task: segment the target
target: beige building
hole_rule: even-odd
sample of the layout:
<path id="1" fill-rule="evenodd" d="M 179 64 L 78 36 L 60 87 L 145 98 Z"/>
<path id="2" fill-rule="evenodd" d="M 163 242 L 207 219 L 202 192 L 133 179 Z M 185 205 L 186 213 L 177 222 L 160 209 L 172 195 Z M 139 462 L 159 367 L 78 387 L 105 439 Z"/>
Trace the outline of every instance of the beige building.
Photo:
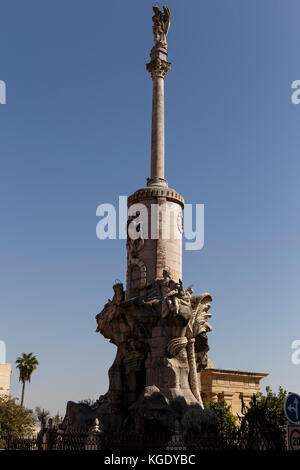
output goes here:
<path id="1" fill-rule="evenodd" d="M 11 368 L 11 364 L 5 363 L 0 363 L 0 397 L 7 396 L 9 395 L 10 389 Z"/>
<path id="2" fill-rule="evenodd" d="M 242 415 L 242 399 L 246 405 L 248 405 L 253 395 L 260 392 L 260 380 L 268 376 L 267 373 L 252 372 L 236 370 L 219 369 L 214 367 L 213 363 L 209 360 L 209 367 L 201 372 L 201 384 L 202 388 L 201 392 L 202 398 L 210 402 L 226 401 L 227 404 L 231 406 L 231 410 L 234 415 L 238 414 Z"/>

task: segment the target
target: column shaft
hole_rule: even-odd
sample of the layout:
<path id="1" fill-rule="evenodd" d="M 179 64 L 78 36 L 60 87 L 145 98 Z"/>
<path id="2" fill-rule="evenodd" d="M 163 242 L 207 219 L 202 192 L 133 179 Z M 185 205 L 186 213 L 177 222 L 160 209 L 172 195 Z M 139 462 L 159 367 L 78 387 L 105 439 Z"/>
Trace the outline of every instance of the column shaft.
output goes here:
<path id="1" fill-rule="evenodd" d="M 158 178 L 164 179 L 164 132 L 164 78 L 158 76 L 153 79 L 152 113 L 152 123 L 151 146 L 151 179 Z"/>

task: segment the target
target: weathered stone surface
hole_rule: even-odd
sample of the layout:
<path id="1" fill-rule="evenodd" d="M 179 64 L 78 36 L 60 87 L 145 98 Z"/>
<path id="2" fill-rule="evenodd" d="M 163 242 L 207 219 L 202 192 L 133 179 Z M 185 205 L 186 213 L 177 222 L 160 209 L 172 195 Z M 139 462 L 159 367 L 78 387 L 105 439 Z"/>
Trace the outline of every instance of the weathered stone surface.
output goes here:
<path id="1" fill-rule="evenodd" d="M 74 403 L 69 402 L 67 411 L 72 425 L 99 418 L 105 429 L 119 431 L 127 427 L 137 430 L 150 427 L 148 421 L 158 419 L 158 409 L 163 412 L 159 417 L 159 426 L 170 430 L 178 419 L 172 411 L 172 403 L 181 403 L 184 411 L 180 414 L 182 420 L 189 405 L 194 405 L 196 410 L 203 408 L 200 392 L 199 373 L 206 365 L 206 354 L 209 348 L 206 334 L 211 328 L 207 321 L 211 297 L 208 293 L 193 297 L 193 289 L 184 289 L 181 281 L 177 282 L 170 278 L 169 273 L 165 270 L 163 279 L 156 280 L 145 295 L 126 300 L 122 284 L 115 284 L 114 289 L 114 296 L 97 316 L 97 330 L 118 347 L 115 360 L 109 371 L 109 391 L 93 409 L 81 404 L 77 408 Z"/>

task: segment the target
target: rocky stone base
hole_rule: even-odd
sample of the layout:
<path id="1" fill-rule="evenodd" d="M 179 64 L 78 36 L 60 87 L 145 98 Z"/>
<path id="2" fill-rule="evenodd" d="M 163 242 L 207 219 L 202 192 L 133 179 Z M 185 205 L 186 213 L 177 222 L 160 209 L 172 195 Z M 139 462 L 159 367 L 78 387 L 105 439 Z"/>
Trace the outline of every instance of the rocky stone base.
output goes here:
<path id="1" fill-rule="evenodd" d="M 97 417 L 100 423 L 100 429 L 104 432 L 138 432 L 144 434 L 151 434 L 155 433 L 166 434 L 171 434 L 178 433 L 185 437 L 190 434 L 195 435 L 205 434 L 216 435 L 218 431 L 218 425 L 217 418 L 214 412 L 210 410 L 202 408 L 198 403 L 188 404 L 182 395 L 170 400 L 155 386 L 151 386 L 145 388 L 139 398 L 129 409 L 128 415 L 123 420 L 121 415 L 114 415 L 110 413 L 109 401 L 109 397 L 105 397 L 101 404 L 97 404 L 92 406 L 80 403 L 68 402 L 66 416 L 60 428 L 67 430 L 91 427 Z"/>

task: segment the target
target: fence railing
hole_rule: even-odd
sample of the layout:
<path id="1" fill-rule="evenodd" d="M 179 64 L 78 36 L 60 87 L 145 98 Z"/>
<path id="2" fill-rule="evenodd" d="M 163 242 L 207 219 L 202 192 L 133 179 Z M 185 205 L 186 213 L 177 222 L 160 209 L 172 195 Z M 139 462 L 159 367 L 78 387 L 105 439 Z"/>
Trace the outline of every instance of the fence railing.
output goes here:
<path id="1" fill-rule="evenodd" d="M 142 434 L 126 432 L 118 433 L 110 433 L 102 432 L 94 427 L 88 430 L 78 429 L 74 429 L 67 431 L 63 431 L 57 428 L 44 428 L 38 435 L 34 436 L 22 437 L 14 435 L 0 435 L 0 449 L 9 450 L 80 450 L 85 451 L 92 450 L 115 451 L 171 451 L 232 450 L 285 450 L 285 443 L 275 439 L 271 436 L 230 434 L 218 433 L 218 435 L 206 434 L 196 436 L 175 434 Z"/>
<path id="2" fill-rule="evenodd" d="M 198 451 L 205 450 L 285 450 L 285 445 L 278 446 L 268 439 L 260 437 L 253 440 L 246 437 L 224 437 L 201 436 L 197 438 L 190 439 L 177 435 L 140 435 L 129 433 L 123 434 L 108 434 L 104 433 L 91 435 L 89 432 L 74 432 L 60 433 L 54 430 L 51 434 L 23 437 L 11 435 L 5 435 L 0 437 L 0 449 L 7 450 L 92 450 L 115 451 L 123 451 L 133 450 L 140 451 L 175 450 L 173 451 L 188 450 Z"/>

